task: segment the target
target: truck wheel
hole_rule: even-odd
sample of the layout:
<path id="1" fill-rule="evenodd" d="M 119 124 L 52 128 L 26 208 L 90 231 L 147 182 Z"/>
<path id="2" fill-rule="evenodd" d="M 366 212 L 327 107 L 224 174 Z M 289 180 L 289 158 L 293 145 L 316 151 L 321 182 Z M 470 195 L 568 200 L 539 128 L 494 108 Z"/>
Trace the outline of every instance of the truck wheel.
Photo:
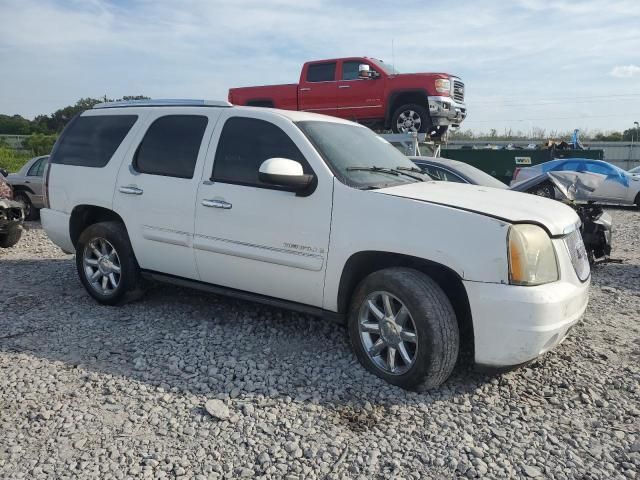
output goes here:
<path id="1" fill-rule="evenodd" d="M 396 109 L 392 116 L 391 123 L 391 128 L 394 133 L 406 133 L 410 132 L 425 133 L 431 128 L 431 119 L 426 108 L 417 104 L 405 104 Z"/>
<path id="2" fill-rule="evenodd" d="M 93 224 L 85 229 L 80 236 L 76 246 L 76 265 L 79 276 L 85 288 L 90 295 L 101 304 L 115 305 L 137 297 L 140 290 L 140 271 L 125 228 L 122 223 L 110 221 Z"/>
<path id="3" fill-rule="evenodd" d="M 6 233 L 0 234 L 0 248 L 10 248 L 17 244 L 21 237 L 22 233 L 22 229 L 17 227 L 11 227 Z"/>
<path id="4" fill-rule="evenodd" d="M 370 274 L 358 286 L 352 299 L 348 320 L 348 325 L 350 340 L 359 361 L 369 371 L 390 383 L 406 389 L 426 389 L 438 386 L 450 376 L 457 360 L 460 342 L 457 320 L 452 305 L 443 291 L 431 278 L 420 272 L 409 268 L 389 268 Z"/>
<path id="5" fill-rule="evenodd" d="M 40 216 L 39 213 L 39 209 L 35 208 L 32 204 L 27 194 L 22 192 L 15 194 L 14 199 L 16 201 L 23 203 L 24 209 L 25 220 L 29 221 L 38 220 Z"/>
<path id="6" fill-rule="evenodd" d="M 553 185 L 549 183 L 543 183 L 529 190 L 528 189 L 528 193 L 551 199 L 555 199 L 555 191 Z"/>

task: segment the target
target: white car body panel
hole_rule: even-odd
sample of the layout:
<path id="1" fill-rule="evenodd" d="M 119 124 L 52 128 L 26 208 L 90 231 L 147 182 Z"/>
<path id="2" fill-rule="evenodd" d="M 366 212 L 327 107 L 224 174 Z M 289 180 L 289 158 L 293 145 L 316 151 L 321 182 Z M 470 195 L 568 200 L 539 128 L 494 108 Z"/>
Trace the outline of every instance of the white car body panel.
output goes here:
<path id="1" fill-rule="evenodd" d="M 434 182 L 427 183 L 416 183 L 377 190 L 379 193 L 450 206 L 504 219 L 510 222 L 526 222 L 535 223 L 545 226 L 553 236 L 563 234 L 566 227 L 577 221 L 575 211 L 569 207 L 553 200 L 513 191 L 458 183 Z"/>
<path id="2" fill-rule="evenodd" d="M 333 178 L 327 167 L 301 131 L 288 120 L 263 109 L 253 109 L 242 112 L 241 116 L 266 120 L 281 128 L 291 138 L 310 164 L 318 178 L 318 186 L 309 197 L 297 197 L 295 193 L 210 181 L 216 148 L 225 120 L 239 114 L 234 110 L 225 110 L 214 133 L 209 154 L 198 191 L 196 205 L 194 249 L 201 280 L 215 284 L 314 306 L 322 307 L 327 253 L 329 248 L 329 232 L 331 221 Z M 231 204 L 231 209 L 210 208 L 203 205 L 205 199 L 225 201 Z"/>
<path id="3" fill-rule="evenodd" d="M 113 195 L 113 210 L 123 218 L 139 264 L 141 268 L 196 280 L 199 279 L 192 248 L 193 239 L 195 199 L 211 135 L 220 114 L 220 109 L 210 109 L 194 107 L 166 107 L 153 109 L 138 121 L 131 145 L 121 165 Z M 156 119 L 167 115 L 192 115 L 207 116 L 208 120 L 195 167 L 193 178 L 188 179 L 136 172 L 132 166 L 134 154 L 148 128 Z M 140 196 L 120 192 L 120 187 L 134 187 L 144 191 Z"/>
<path id="4" fill-rule="evenodd" d="M 43 226 L 52 240 L 66 251 L 73 251 L 69 225 L 74 207 L 89 204 L 115 211 L 124 220 L 138 263 L 145 269 L 337 312 L 341 277 L 348 260 L 357 253 L 370 251 L 396 253 L 430 261 L 448 268 L 461 279 L 469 298 L 474 329 L 476 361 L 489 366 L 509 366 L 532 359 L 561 341 L 569 327 L 580 318 L 586 306 L 589 282 L 579 282 L 562 239 L 553 238 L 560 271 L 559 281 L 537 287 L 509 286 L 507 235 L 513 222 L 533 222 L 541 225 L 556 237 L 574 228 L 579 219 L 573 210 L 557 202 L 511 191 L 439 182 L 425 182 L 372 190 L 357 190 L 340 182 L 294 121 L 317 120 L 354 125 L 344 120 L 302 112 L 284 112 L 271 109 L 244 107 L 172 107 L 129 107 L 87 111 L 82 115 L 138 114 L 139 118 L 105 167 L 97 168 L 52 164 L 49 186 L 50 209 L 42 210 Z M 270 121 L 282 129 L 300 149 L 317 177 L 317 189 L 307 197 L 288 192 L 210 181 L 218 139 L 225 120 L 231 116 L 251 117 Z M 209 118 L 192 180 L 135 173 L 129 168 L 135 151 L 152 120 L 164 114 L 206 114 Z M 203 205 L 204 200 L 226 201 L 232 208 L 211 208 Z M 143 190 L 143 195 L 122 194 L 118 187 L 134 186 Z"/>

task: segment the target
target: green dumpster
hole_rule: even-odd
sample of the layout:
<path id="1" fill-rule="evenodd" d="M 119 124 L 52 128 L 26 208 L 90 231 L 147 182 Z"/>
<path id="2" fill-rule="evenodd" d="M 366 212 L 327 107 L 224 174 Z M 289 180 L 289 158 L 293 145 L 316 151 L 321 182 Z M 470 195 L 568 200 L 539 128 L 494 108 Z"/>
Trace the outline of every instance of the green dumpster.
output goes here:
<path id="1" fill-rule="evenodd" d="M 508 184 L 510 183 L 515 168 L 532 166 L 559 158 L 582 158 L 604 160 L 604 150 L 523 150 L 459 149 L 450 149 L 442 148 L 440 157 L 457 160 L 473 166 Z"/>

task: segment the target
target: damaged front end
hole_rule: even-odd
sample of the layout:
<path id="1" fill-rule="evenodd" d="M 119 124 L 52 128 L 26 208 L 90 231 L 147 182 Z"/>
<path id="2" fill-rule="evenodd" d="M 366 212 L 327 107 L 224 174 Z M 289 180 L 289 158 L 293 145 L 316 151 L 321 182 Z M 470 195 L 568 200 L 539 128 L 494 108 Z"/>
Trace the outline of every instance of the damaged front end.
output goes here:
<path id="1" fill-rule="evenodd" d="M 609 261 L 612 245 L 612 217 L 599 205 L 589 200 L 590 196 L 605 180 L 607 176 L 593 173 L 562 171 L 560 172 L 547 172 L 535 177 L 512 186 L 511 190 L 531 193 L 538 191 L 541 185 L 548 185 L 553 188 L 555 199 L 571 206 L 577 213 L 581 221 L 581 232 L 590 264 L 594 264 L 598 261 Z"/>

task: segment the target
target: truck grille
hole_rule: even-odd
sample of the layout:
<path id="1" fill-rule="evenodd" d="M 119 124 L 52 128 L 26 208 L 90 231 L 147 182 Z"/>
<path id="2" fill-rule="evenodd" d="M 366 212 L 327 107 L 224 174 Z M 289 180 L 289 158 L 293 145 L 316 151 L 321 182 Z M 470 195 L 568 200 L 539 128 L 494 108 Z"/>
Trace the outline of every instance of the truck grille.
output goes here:
<path id="1" fill-rule="evenodd" d="M 581 281 L 585 281 L 588 279 L 590 272 L 590 268 L 586 251 L 580 231 L 577 228 L 563 239 L 569 253 L 573 267 L 578 277 Z"/>
<path id="2" fill-rule="evenodd" d="M 455 101 L 459 102 L 463 102 L 464 100 L 464 83 L 458 80 L 454 80 L 453 83 L 453 97 Z"/>

